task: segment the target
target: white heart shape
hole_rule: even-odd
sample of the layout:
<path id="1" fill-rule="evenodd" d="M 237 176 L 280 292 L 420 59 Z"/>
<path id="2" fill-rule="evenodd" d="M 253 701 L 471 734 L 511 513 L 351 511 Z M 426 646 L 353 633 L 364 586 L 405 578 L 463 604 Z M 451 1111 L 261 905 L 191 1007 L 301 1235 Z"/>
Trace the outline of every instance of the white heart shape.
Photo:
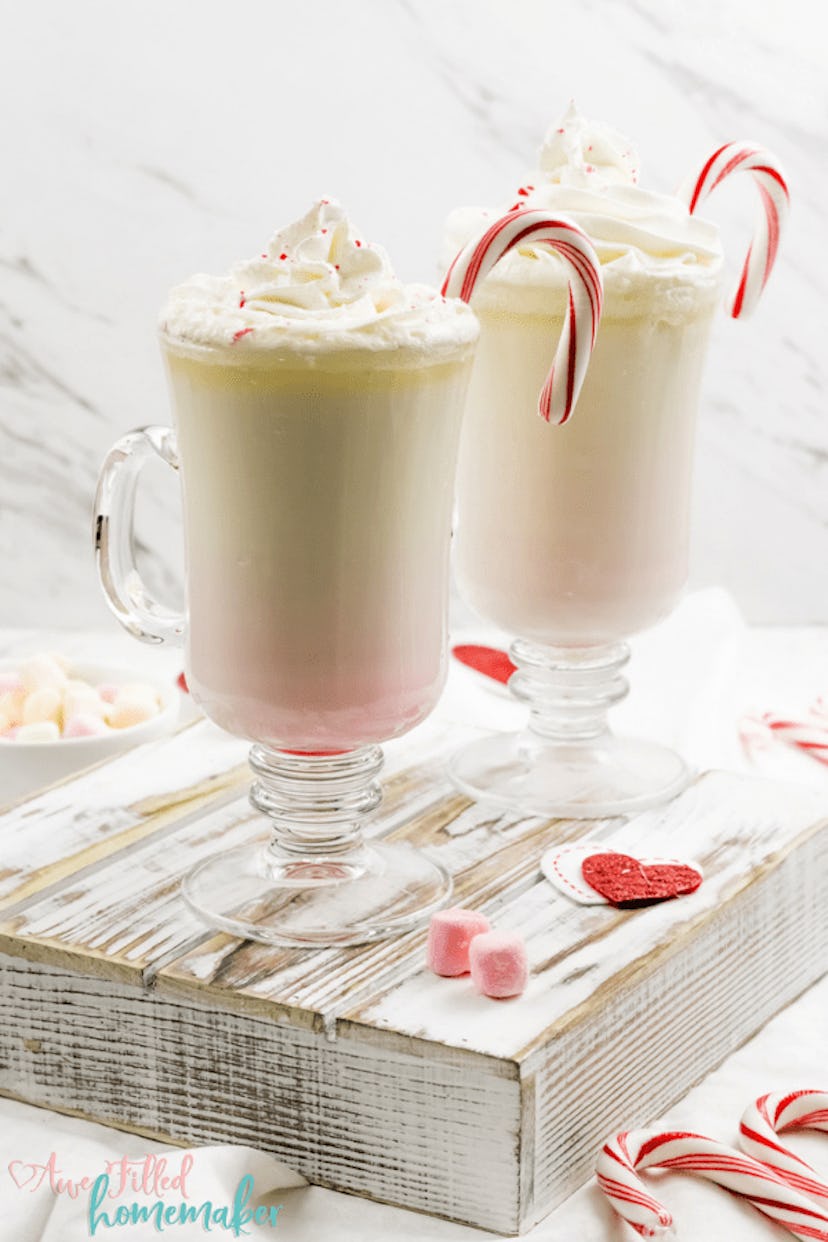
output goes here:
<path id="1" fill-rule="evenodd" d="M 541 869 L 547 880 L 559 891 L 567 897 L 585 905 L 609 904 L 603 896 L 589 886 L 583 878 L 582 865 L 585 858 L 596 853 L 614 852 L 598 842 L 591 842 L 560 847 L 552 847 L 541 858 Z"/>

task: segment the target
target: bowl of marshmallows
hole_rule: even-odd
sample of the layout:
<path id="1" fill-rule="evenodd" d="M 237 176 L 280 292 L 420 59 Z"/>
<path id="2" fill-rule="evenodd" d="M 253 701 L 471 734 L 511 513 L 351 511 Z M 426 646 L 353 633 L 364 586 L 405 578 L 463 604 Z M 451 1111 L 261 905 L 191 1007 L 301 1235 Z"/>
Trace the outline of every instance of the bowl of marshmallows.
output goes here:
<path id="1" fill-rule="evenodd" d="M 80 770 L 170 731 L 176 725 L 181 697 L 176 685 L 136 679 L 133 671 L 69 659 L 53 652 L 0 661 L 0 807 Z"/>

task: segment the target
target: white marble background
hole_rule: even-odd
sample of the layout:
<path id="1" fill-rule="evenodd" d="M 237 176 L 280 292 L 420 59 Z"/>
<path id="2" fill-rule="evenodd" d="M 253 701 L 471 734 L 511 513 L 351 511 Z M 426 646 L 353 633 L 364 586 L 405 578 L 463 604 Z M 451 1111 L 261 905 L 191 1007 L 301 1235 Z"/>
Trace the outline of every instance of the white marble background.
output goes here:
<path id="1" fill-rule="evenodd" d="M 816 0 L 557 0 L 238 0 L 27 0 L 2 0 L 0 63 L 0 163 L 4 186 L 0 241 L 0 625 L 92 625 L 104 620 L 91 561 L 89 515 L 97 465 L 113 438 L 134 424 L 168 420 L 154 333 L 156 311 L 168 286 L 196 270 L 218 270 L 257 249 L 275 225 L 293 218 L 320 192 L 341 197 L 366 234 L 386 244 L 404 278 L 432 278 L 442 218 L 453 204 L 504 201 L 521 179 L 547 124 L 573 94 L 586 114 L 612 121 L 638 141 L 647 184 L 667 190 L 720 140 L 754 136 L 775 149 L 788 166 L 795 205 L 790 236 L 763 306 L 750 324 L 719 321 L 707 376 L 699 446 L 693 580 L 727 585 L 752 621 L 828 621 L 828 425 L 824 410 L 825 10 Z M 139 536 L 154 548 L 152 578 L 169 587 L 181 571 L 176 489 L 158 470 L 141 501 Z M 711 203 L 736 264 L 753 214 L 752 189 L 746 184 L 724 188 Z"/>

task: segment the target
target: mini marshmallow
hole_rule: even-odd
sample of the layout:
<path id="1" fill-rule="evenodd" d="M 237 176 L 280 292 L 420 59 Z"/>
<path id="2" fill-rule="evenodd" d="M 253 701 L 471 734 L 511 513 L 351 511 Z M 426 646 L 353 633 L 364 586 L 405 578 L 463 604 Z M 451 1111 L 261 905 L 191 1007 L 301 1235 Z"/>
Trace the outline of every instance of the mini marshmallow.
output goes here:
<path id="1" fill-rule="evenodd" d="M 30 692 L 23 703 L 22 718 L 24 726 L 43 721 L 53 721 L 57 726 L 60 721 L 62 705 L 62 696 L 60 690 L 52 686 L 44 686 L 41 688 Z"/>
<path id="2" fill-rule="evenodd" d="M 40 654 L 30 657 L 22 662 L 19 669 L 19 673 L 26 689 L 30 693 L 45 688 L 63 687 L 67 679 L 64 671 L 52 656 Z"/>
<path id="3" fill-rule="evenodd" d="M 78 715 L 96 715 L 103 718 L 109 707 L 101 698 L 96 690 L 85 683 L 69 682 L 63 694 L 63 710 L 65 719 Z"/>
<path id="4" fill-rule="evenodd" d="M 159 710 L 157 702 L 152 702 L 145 696 L 127 696 L 119 695 L 114 703 L 109 707 L 106 719 L 111 727 L 117 729 L 127 728 L 144 722 L 156 716 Z"/>
<path id="5" fill-rule="evenodd" d="M 63 738 L 76 738 L 97 736 L 109 732 L 108 727 L 98 714 L 92 713 L 79 713 L 67 717 L 63 732 Z"/>
<path id="6" fill-rule="evenodd" d="M 60 732 L 56 722 L 49 720 L 41 720 L 31 723 L 25 724 L 16 730 L 15 741 L 23 743 L 44 743 L 58 741 L 60 737 Z"/>
<path id="7" fill-rule="evenodd" d="M 468 973 L 470 968 L 469 949 L 473 938 L 490 931 L 490 924 L 484 915 L 475 911 L 454 907 L 434 913 L 430 922 L 427 945 L 427 964 L 434 973 L 442 976 L 453 977 Z"/>
<path id="8" fill-rule="evenodd" d="M 25 695 L 26 689 L 25 684 L 17 671 L 0 670 L 0 699 L 8 694 L 18 696 Z"/>
<path id="9" fill-rule="evenodd" d="M 471 943 L 469 953 L 472 982 L 480 993 L 491 998 L 504 998 L 518 996 L 525 990 L 528 976 L 527 954 L 523 938 L 519 932 L 489 931 L 474 938 Z"/>
<path id="10" fill-rule="evenodd" d="M 26 692 L 21 681 L 19 690 L 8 691 L 0 694 L 0 714 L 8 717 L 13 724 L 21 723 L 23 707 L 26 697 Z"/>

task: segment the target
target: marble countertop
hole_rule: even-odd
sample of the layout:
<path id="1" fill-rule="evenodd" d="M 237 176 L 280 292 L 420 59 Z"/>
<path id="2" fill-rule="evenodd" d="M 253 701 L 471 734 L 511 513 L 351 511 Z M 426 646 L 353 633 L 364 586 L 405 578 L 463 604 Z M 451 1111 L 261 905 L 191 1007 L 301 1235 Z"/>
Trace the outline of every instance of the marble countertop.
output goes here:
<path id="1" fill-rule="evenodd" d="M 493 0 L 362 0 L 351 7 L 329 0 L 303 6 L 283 0 L 252 0 L 232 12 L 214 0 L 102 4 L 95 0 L 35 0 L 17 9 L 0 52 L 3 163 L 8 185 L 0 231 L 0 559 L 0 623 L 89 627 L 104 621 L 91 561 L 90 506 L 98 465 L 112 440 L 132 426 L 169 420 L 154 324 L 166 288 L 195 270 L 221 270 L 326 191 L 341 198 L 366 234 L 386 244 L 403 278 L 432 280 L 443 216 L 456 204 L 504 201 L 522 178 L 546 127 L 574 95 L 586 114 L 608 119 L 635 138 L 641 150 L 644 183 L 667 191 L 721 140 L 752 136 L 774 148 L 789 170 L 794 206 L 790 233 L 763 305 L 751 323 L 718 321 L 703 392 L 696 485 L 693 579 L 728 586 L 753 621 L 828 620 L 828 589 L 821 573 L 828 549 L 828 441 L 822 320 L 827 272 L 813 257 L 821 250 L 826 85 L 816 28 L 822 19 L 809 0 L 790 0 L 784 7 L 752 0 L 712 0 L 687 8 L 644 0 L 590 0 L 567 6 L 517 0 L 507 8 Z M 138 543 L 152 585 L 174 597 L 182 570 L 176 484 L 159 470 L 149 478 L 139 508 Z M 735 268 L 746 243 L 755 206 L 748 183 L 725 187 L 711 204 Z"/>

